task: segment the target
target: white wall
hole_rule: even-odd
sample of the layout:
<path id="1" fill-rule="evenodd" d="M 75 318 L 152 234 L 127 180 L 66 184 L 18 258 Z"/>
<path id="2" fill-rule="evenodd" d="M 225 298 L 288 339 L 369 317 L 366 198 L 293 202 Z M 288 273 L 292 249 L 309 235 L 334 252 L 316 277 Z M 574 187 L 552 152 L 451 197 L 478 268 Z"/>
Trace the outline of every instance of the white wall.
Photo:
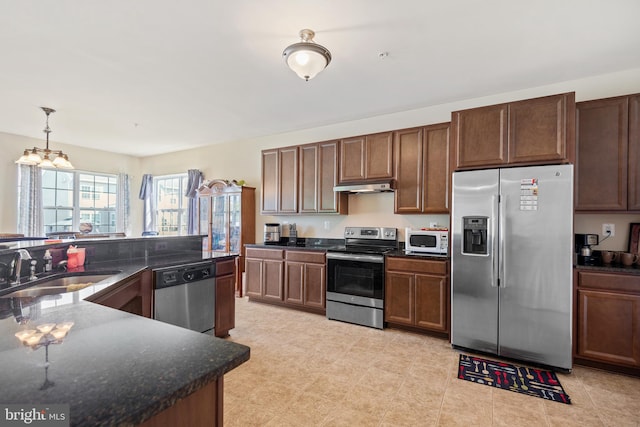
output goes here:
<path id="1" fill-rule="evenodd" d="M 402 230 L 407 226 L 423 226 L 433 222 L 448 226 L 448 217 L 441 215 L 393 215 L 393 195 L 389 193 L 361 195 L 350 195 L 348 216 L 329 215 L 281 216 L 273 217 L 260 215 L 260 151 L 264 149 L 294 145 L 449 121 L 451 112 L 456 110 L 572 91 L 576 91 L 576 100 L 581 101 L 640 92 L 640 68 L 621 72 L 473 99 L 454 101 L 446 104 L 293 132 L 219 144 L 162 155 L 139 158 L 101 152 L 96 156 L 94 151 L 79 147 L 51 142 L 53 147 L 64 150 L 78 169 L 111 173 L 126 172 L 132 176 L 132 235 L 140 235 L 142 228 L 142 202 L 137 198 L 141 177 L 145 173 L 160 175 L 185 172 L 189 169 L 201 169 L 207 179 L 245 179 L 247 185 L 257 187 L 256 218 L 256 241 L 262 241 L 262 230 L 264 222 L 297 223 L 300 237 L 340 237 L 346 225 L 375 225 L 396 227 Z M 0 133 L 0 146 L 5 154 L 0 191 L 0 199 L 3 207 L 0 214 L 0 231 L 9 232 L 16 229 L 15 199 L 16 181 L 14 160 L 20 156 L 24 148 L 35 145 L 42 146 L 42 141 L 13 135 Z M 628 222 L 640 222 L 636 215 L 626 218 L 622 216 L 582 215 L 576 219 L 576 232 L 599 232 L 601 222 L 615 222 L 617 235 L 606 243 L 614 249 L 622 249 L 626 242 L 618 239 L 624 235 Z"/>
<path id="2" fill-rule="evenodd" d="M 141 176 L 139 158 L 86 148 L 50 141 L 50 148 L 57 150 L 61 150 L 68 155 L 70 160 L 77 170 L 81 170 L 93 172 L 114 173 L 124 172 L 133 175 L 132 188 L 133 199 L 131 205 L 132 218 L 134 219 L 133 229 L 138 236 L 141 232 L 141 220 L 136 223 L 135 219 L 142 217 L 141 204 L 136 202 Z M 0 132 L 0 150 L 4 154 L 0 163 L 2 167 L 0 174 L 0 201 L 1 205 L 0 214 L 0 232 L 15 232 L 17 228 L 17 206 L 18 166 L 14 163 L 20 156 L 26 148 L 43 147 L 47 144 L 44 139 L 36 139 Z"/>
<path id="3" fill-rule="evenodd" d="M 310 129 L 210 146 L 176 153 L 142 158 L 142 170 L 155 174 L 165 174 L 183 172 L 190 168 L 197 168 L 203 171 L 207 179 L 245 179 L 247 185 L 257 187 L 256 242 L 262 242 L 263 224 L 269 222 L 296 223 L 299 237 L 341 237 L 345 225 L 370 225 L 396 227 L 402 231 L 400 240 L 404 240 L 404 226 L 424 226 L 436 221 L 439 225 L 449 225 L 448 215 L 394 215 L 393 210 L 393 193 L 349 195 L 349 216 L 330 215 L 260 216 L 260 151 L 264 149 L 322 141 L 376 132 L 450 121 L 451 111 L 566 92 L 576 91 L 576 101 L 581 101 L 640 92 L 640 68 L 624 72 L 571 81 L 514 92 L 480 98 L 454 102 L 447 104 Z M 576 232 L 591 227 L 588 221 L 576 227 Z M 616 246 L 625 244 L 610 239 Z M 623 221 L 617 229 L 625 229 Z"/>

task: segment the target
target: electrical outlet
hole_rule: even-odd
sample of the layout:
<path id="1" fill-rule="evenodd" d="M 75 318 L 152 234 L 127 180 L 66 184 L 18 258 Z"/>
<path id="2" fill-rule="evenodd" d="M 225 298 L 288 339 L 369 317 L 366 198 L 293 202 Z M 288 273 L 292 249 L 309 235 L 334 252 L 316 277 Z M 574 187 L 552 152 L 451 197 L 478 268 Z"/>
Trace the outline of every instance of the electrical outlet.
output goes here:
<path id="1" fill-rule="evenodd" d="M 615 225 L 613 224 L 602 224 L 602 233 L 604 237 L 611 236 L 609 237 L 614 237 L 615 235 Z"/>

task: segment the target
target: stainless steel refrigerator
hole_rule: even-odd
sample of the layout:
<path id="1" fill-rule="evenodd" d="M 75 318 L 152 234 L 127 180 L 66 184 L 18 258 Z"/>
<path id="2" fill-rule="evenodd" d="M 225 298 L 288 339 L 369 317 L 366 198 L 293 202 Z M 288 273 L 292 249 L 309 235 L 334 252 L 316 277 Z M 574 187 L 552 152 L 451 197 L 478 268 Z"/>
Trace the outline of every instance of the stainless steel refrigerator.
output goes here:
<path id="1" fill-rule="evenodd" d="M 452 288 L 452 345 L 568 370 L 572 368 L 572 296 L 573 260 L 573 165 L 555 165 L 457 172 L 453 174 L 451 274 Z"/>

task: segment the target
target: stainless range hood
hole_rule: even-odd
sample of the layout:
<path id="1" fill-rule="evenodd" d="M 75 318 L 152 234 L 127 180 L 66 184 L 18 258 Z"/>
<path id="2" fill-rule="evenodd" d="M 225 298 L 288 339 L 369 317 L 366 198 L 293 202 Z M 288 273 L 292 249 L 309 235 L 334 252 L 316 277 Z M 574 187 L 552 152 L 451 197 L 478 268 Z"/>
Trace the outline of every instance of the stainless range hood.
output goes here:
<path id="1" fill-rule="evenodd" d="M 333 189 L 334 192 L 358 193 L 360 194 L 369 193 L 392 192 L 396 189 L 395 180 L 388 180 L 388 181 L 373 183 L 357 183 L 335 186 Z"/>

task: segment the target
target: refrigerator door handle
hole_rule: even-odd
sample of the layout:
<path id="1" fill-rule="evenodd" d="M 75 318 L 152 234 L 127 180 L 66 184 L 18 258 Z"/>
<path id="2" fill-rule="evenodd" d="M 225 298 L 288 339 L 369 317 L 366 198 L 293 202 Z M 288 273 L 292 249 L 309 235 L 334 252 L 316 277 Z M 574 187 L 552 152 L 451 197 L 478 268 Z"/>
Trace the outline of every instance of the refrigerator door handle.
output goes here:
<path id="1" fill-rule="evenodd" d="M 498 216 L 499 210 L 499 195 L 492 195 L 490 228 L 491 238 L 490 236 L 491 246 L 490 250 L 491 258 L 491 287 L 500 287 L 499 277 L 498 264 L 500 258 L 499 253 L 497 250 L 499 248 L 498 243 L 498 228 L 496 224 L 500 217 Z"/>
<path id="2" fill-rule="evenodd" d="M 505 270 L 506 261 L 505 240 L 506 214 L 504 214 L 505 210 L 506 196 L 504 195 L 499 195 L 499 207 L 498 205 L 499 213 L 498 233 L 499 235 L 499 245 L 498 250 L 500 255 L 499 264 L 498 268 L 499 268 L 498 274 L 499 282 L 499 286 L 506 289 Z"/>

